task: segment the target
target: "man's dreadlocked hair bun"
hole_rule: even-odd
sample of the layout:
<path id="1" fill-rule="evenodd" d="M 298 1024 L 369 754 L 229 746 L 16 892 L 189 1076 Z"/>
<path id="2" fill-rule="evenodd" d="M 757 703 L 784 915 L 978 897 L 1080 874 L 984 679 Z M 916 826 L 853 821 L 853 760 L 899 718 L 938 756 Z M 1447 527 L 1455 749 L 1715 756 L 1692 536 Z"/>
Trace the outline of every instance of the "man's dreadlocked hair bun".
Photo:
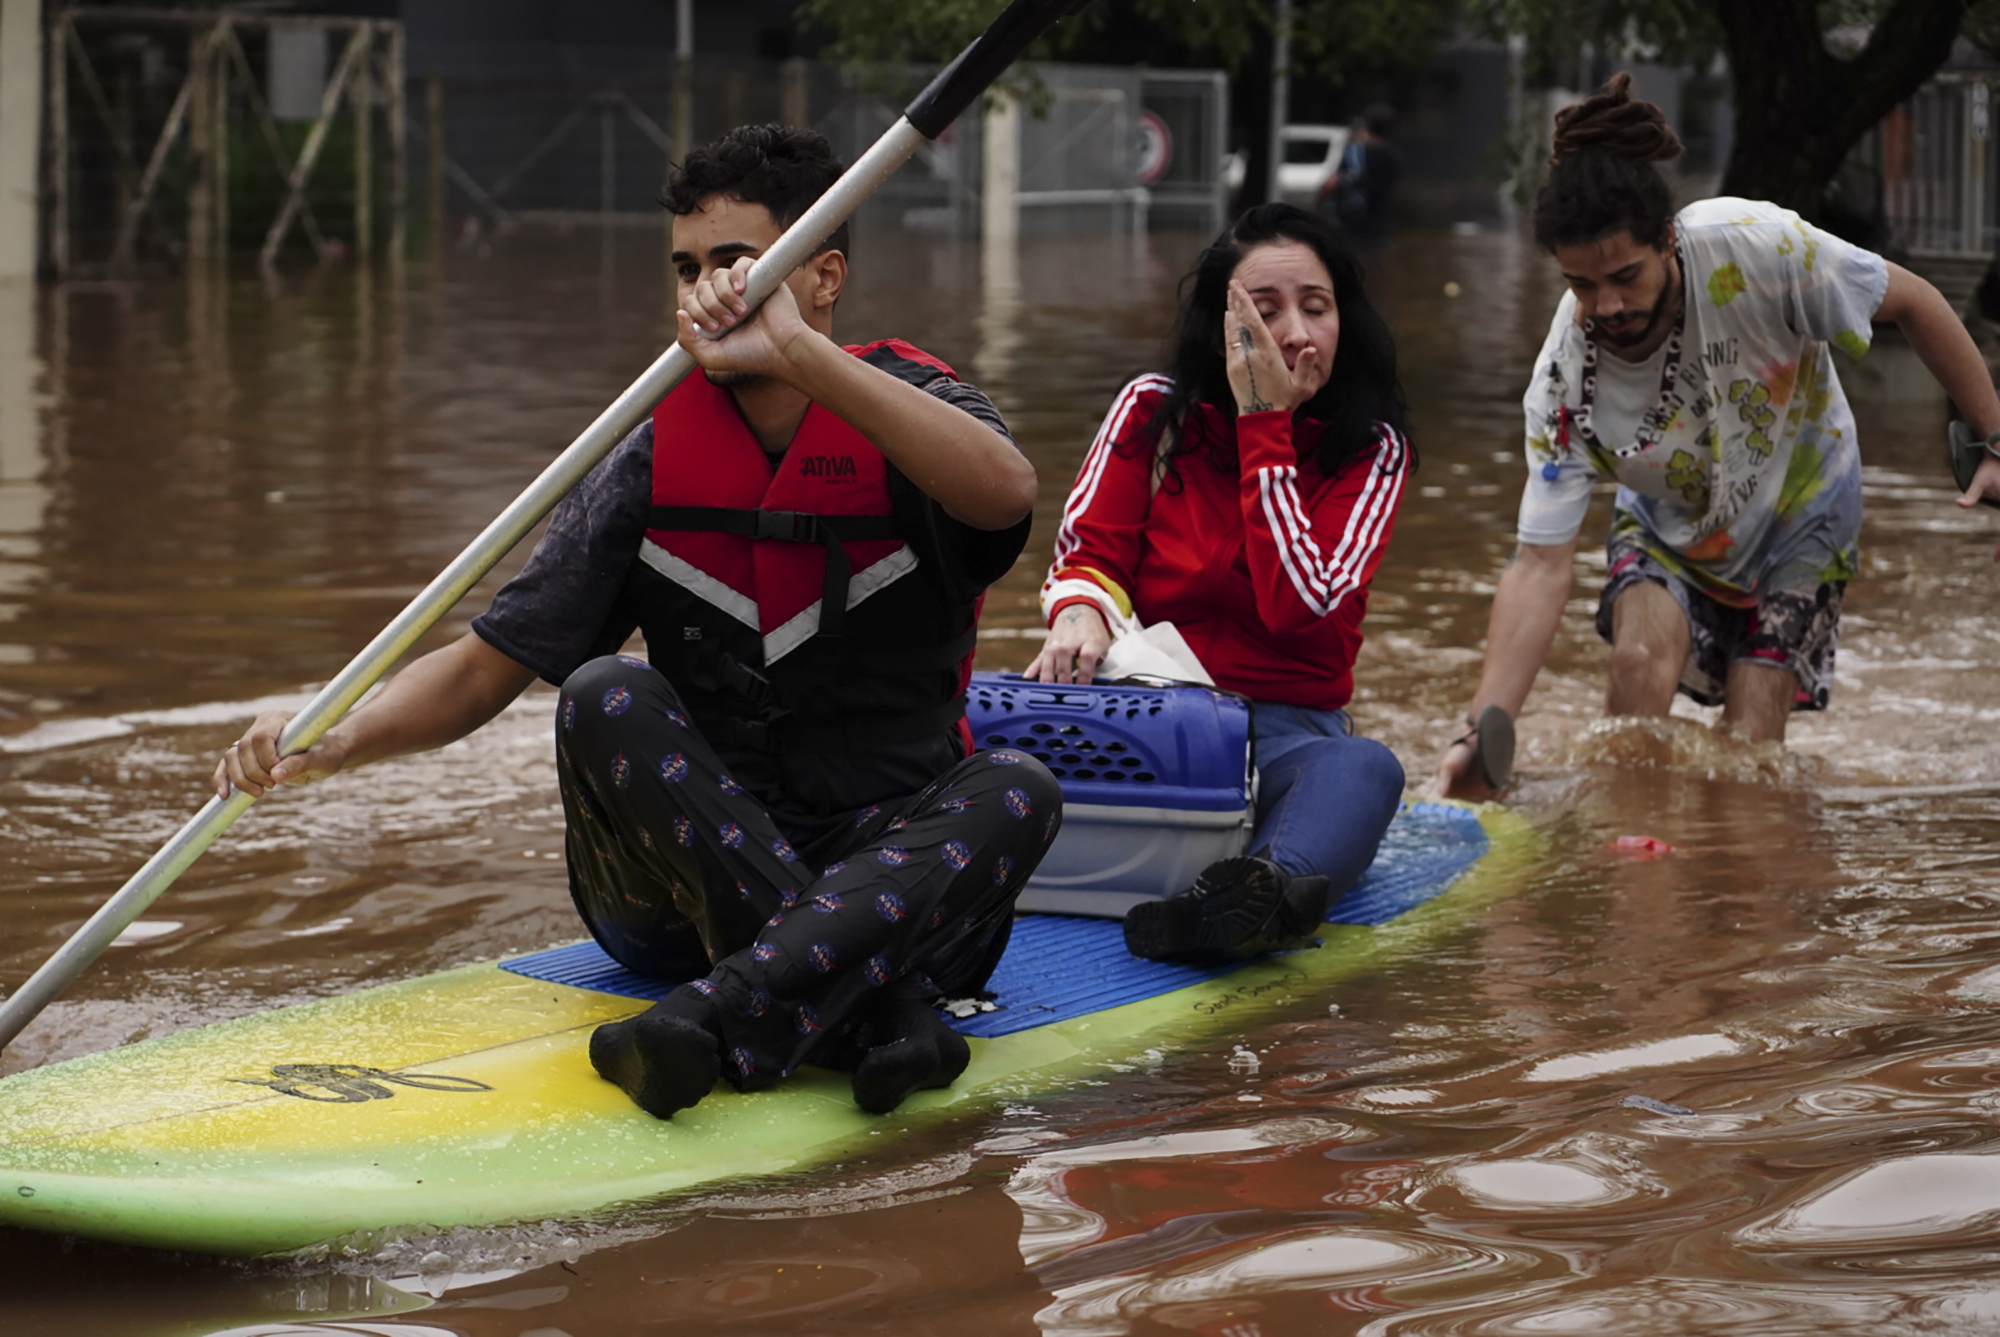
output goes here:
<path id="1" fill-rule="evenodd" d="M 1550 170 L 1534 202 L 1535 241 L 1551 253 L 1556 247 L 1584 243 L 1627 229 L 1637 242 L 1657 248 L 1664 244 L 1674 211 L 1668 184 L 1650 163 L 1678 158 L 1684 147 L 1656 104 L 1632 98 L 1630 73 L 1619 72 L 1597 92 L 1556 113 Z"/>

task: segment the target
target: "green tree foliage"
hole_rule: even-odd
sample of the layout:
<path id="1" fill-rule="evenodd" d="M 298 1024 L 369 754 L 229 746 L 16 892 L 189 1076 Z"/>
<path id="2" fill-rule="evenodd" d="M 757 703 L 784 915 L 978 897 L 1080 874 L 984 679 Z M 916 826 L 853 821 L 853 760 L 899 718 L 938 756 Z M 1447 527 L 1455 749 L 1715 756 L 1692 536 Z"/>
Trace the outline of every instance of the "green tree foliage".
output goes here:
<path id="1" fill-rule="evenodd" d="M 1275 6 L 1268 0 L 1097 0 L 1059 26 L 1028 55 L 1032 58 L 1118 63 L 1195 64 L 1240 72 L 1267 56 Z M 1337 82 L 1363 72 L 1377 74 L 1419 66 L 1447 33 L 1458 6 L 1455 0 L 1295 0 L 1292 38 L 1295 62 L 1301 72 L 1319 73 Z M 829 55 L 849 61 L 942 61 L 964 48 L 1003 7 L 1002 0 L 801 0 L 799 16 L 830 36 Z"/>

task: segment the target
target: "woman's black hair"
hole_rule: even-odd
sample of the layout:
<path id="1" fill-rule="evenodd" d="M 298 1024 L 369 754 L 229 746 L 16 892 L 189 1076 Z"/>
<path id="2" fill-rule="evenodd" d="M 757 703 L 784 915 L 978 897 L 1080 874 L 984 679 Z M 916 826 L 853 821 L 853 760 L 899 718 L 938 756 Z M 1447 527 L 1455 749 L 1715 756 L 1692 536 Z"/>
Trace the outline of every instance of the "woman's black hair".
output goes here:
<path id="1" fill-rule="evenodd" d="M 1234 439 L 1209 440 L 1203 416 L 1189 412 L 1195 405 L 1208 404 L 1234 417 L 1234 396 L 1228 380 L 1222 342 L 1228 283 L 1247 250 L 1262 244 L 1289 239 L 1312 248 L 1332 278 L 1340 333 L 1328 381 L 1296 414 L 1327 424 L 1314 454 L 1322 474 L 1332 476 L 1373 444 L 1383 423 L 1408 440 L 1407 409 L 1398 375 L 1394 342 L 1385 320 L 1366 297 L 1360 264 L 1330 218 L 1286 203 L 1266 203 L 1247 210 L 1203 251 L 1180 285 L 1181 301 L 1166 370 L 1174 384 L 1136 440 L 1148 453 L 1158 450 L 1161 436 L 1170 427 L 1175 431 L 1167 461 L 1167 484 L 1176 486 L 1179 457 L 1204 454 L 1220 467 L 1235 468 Z"/>
<path id="2" fill-rule="evenodd" d="M 1534 237 L 1543 250 L 1553 253 L 1556 247 L 1588 243 L 1625 229 L 1641 245 L 1663 249 L 1675 213 L 1670 187 L 1652 163 L 1678 158 L 1684 148 L 1657 105 L 1632 98 L 1630 73 L 1620 72 L 1594 94 L 1556 113 L 1550 168 L 1534 204 Z"/>

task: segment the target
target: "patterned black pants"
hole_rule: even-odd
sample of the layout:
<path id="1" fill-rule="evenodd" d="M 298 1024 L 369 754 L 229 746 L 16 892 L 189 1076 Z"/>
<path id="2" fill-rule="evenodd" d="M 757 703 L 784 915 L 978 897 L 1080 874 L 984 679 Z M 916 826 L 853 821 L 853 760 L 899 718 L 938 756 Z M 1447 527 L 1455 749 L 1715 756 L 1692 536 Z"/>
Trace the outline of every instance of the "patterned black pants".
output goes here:
<path id="1" fill-rule="evenodd" d="M 642 974 L 690 982 L 716 1002 L 723 1030 L 724 1075 L 743 1090 L 766 1086 L 808 1059 L 846 1067 L 856 1026 L 890 998 L 959 996 L 981 988 L 1006 944 L 1015 898 L 1060 829 L 1059 783 L 1034 758 L 1008 750 L 977 753 L 900 803 L 869 806 L 804 850 L 795 849 L 760 802 L 731 777 L 709 743 L 696 731 L 669 681 L 643 660 L 608 655 L 582 666 L 564 683 L 558 714 L 558 771 L 567 820 L 567 857 L 573 899 L 593 935 L 613 958 Z"/>

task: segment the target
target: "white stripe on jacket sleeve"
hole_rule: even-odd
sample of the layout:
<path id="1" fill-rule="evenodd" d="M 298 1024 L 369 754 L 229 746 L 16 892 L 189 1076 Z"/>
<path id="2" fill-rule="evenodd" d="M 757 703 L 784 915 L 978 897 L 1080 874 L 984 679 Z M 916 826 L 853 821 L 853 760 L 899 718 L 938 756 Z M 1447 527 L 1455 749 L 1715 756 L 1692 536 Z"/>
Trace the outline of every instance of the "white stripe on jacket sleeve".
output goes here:
<path id="1" fill-rule="evenodd" d="M 1369 465 L 1369 476 L 1349 515 L 1340 540 L 1329 557 L 1322 553 L 1297 491 L 1297 469 L 1289 465 L 1258 470 L 1260 501 L 1278 551 L 1280 562 L 1303 604 L 1317 616 L 1329 615 L 1360 587 L 1369 558 L 1382 539 L 1397 508 L 1405 479 L 1406 446 L 1398 434 L 1384 426 L 1378 437 L 1378 457 Z"/>

